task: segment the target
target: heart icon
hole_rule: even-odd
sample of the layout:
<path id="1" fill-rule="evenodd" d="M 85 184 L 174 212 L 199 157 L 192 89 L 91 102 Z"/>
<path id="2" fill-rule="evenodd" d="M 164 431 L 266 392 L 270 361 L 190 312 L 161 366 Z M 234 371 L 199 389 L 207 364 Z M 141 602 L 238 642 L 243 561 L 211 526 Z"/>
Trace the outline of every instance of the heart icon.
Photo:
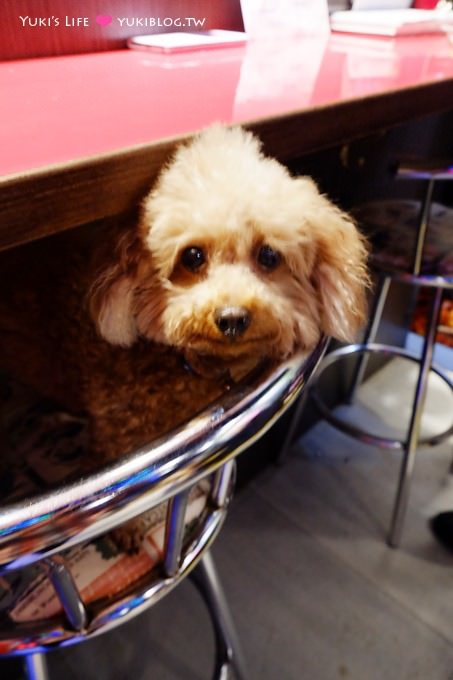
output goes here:
<path id="1" fill-rule="evenodd" d="M 96 21 L 99 25 L 104 26 L 105 26 L 109 25 L 112 21 L 112 16 L 106 15 L 100 15 L 96 16 Z"/>

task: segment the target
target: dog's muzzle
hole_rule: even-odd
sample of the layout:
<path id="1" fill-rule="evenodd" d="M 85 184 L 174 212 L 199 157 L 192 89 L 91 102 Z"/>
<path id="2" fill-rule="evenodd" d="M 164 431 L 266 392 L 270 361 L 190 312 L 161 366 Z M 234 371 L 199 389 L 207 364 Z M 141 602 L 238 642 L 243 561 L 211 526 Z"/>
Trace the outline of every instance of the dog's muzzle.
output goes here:
<path id="1" fill-rule="evenodd" d="M 215 310 L 214 314 L 214 318 L 216 325 L 222 334 L 227 338 L 234 339 L 244 334 L 251 322 L 251 317 L 250 313 L 246 308 L 233 306 L 225 306 Z"/>

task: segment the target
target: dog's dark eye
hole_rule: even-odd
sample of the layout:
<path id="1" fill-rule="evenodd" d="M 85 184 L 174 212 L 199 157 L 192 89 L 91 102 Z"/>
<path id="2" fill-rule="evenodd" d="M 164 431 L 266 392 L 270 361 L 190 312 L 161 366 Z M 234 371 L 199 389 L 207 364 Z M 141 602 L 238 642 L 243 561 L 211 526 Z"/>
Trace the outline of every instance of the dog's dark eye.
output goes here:
<path id="1" fill-rule="evenodd" d="M 204 264 L 205 260 L 205 256 L 202 249 L 198 247 L 193 246 L 185 249 L 182 253 L 181 260 L 182 263 L 185 268 L 191 271 L 196 271 Z"/>
<path id="2" fill-rule="evenodd" d="M 275 251 L 271 246 L 267 245 L 260 246 L 257 256 L 257 260 L 260 265 L 265 269 L 269 271 L 275 269 L 279 265 L 281 260 L 281 256 L 279 252 Z"/>

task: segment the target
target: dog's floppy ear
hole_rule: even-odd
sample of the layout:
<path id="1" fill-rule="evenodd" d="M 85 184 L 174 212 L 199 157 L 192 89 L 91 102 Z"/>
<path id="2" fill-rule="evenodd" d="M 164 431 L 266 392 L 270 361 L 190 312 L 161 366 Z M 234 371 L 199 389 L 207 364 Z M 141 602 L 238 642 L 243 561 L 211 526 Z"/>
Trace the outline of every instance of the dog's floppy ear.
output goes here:
<path id="1" fill-rule="evenodd" d="M 369 285 L 369 279 L 367 267 L 367 249 L 365 240 L 358 230 L 352 218 L 335 206 L 325 197 L 318 193 L 315 210 L 310 213 L 309 221 L 314 231 L 315 249 L 315 256 L 311 279 L 318 296 L 322 332 L 342 341 L 351 342 L 366 318 L 366 291 Z"/>
<path id="2" fill-rule="evenodd" d="M 133 312 L 133 304 L 138 274 L 138 267 L 139 253 L 141 247 L 138 236 L 134 229 L 119 236 L 113 255 L 109 256 L 110 262 L 102 267 L 89 292 L 88 301 L 89 311 L 99 333 L 107 342 L 125 347 L 131 346 L 137 338 L 137 332 Z"/>

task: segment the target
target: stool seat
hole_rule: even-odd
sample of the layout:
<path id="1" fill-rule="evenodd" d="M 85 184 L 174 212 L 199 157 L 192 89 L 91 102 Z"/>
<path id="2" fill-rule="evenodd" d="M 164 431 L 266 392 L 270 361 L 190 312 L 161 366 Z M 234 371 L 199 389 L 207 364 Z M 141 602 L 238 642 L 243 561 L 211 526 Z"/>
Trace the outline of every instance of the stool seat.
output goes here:
<path id="1" fill-rule="evenodd" d="M 413 261 L 414 241 L 420 217 L 420 205 L 418 201 L 393 199 L 368 202 L 357 207 L 353 212 L 355 218 L 364 229 L 370 241 L 372 249 L 371 264 L 377 269 L 393 273 L 406 273 L 411 271 Z M 421 275 L 435 275 L 445 277 L 453 283 L 453 209 L 438 203 L 432 203 L 429 215 L 429 225 L 423 250 L 420 271 Z"/>
<path id="2" fill-rule="evenodd" d="M 87 477 L 73 476 L 80 450 L 87 444 L 84 420 L 60 411 L 48 403 L 38 405 L 19 388 L 19 397 L 25 397 L 25 411 L 15 405 L 2 425 L 15 449 L 23 445 L 31 452 L 18 476 L 6 469 L 0 495 L 0 655 L 25 655 L 30 680 L 47 680 L 43 651 L 85 640 L 122 623 L 160 599 L 188 575 L 192 579 L 206 603 L 214 629 L 216 652 L 214 679 L 230 678 L 233 670 L 238 680 L 247 676 L 226 600 L 208 550 L 225 518 L 233 488 L 235 457 L 271 427 L 298 395 L 323 357 L 328 339 L 323 338 L 312 353 L 295 355 L 278 366 L 269 364 L 259 368 L 183 426 Z M 117 554 L 105 533 L 149 511 L 149 529 L 138 555 Z M 13 397 L 17 387 L 8 385 L 0 393 L 3 403 Z"/>

